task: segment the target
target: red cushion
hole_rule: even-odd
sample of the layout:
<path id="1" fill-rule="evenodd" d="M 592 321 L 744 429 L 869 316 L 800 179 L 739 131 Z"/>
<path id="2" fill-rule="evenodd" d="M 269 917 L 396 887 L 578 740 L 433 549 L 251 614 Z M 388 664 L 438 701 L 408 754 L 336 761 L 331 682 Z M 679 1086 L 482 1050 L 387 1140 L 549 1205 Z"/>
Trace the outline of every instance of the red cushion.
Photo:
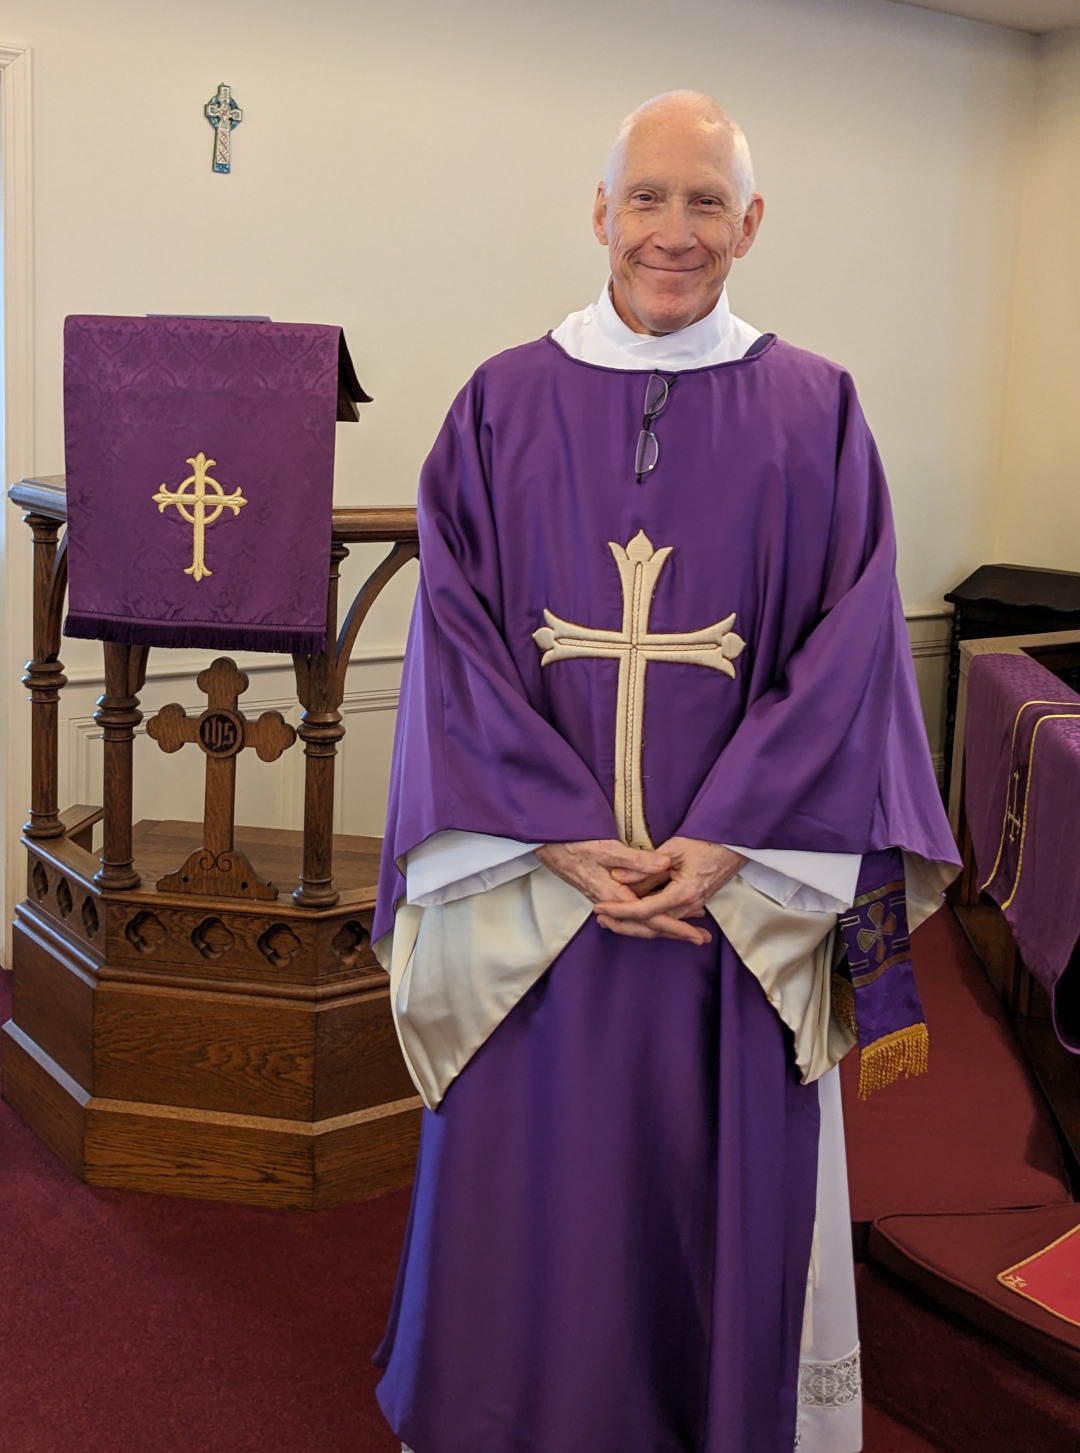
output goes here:
<path id="1" fill-rule="evenodd" d="M 858 1068 L 852 1053 L 842 1065 L 852 1213 L 858 1245 L 870 1223 L 885 1215 L 1038 1206 L 1072 1200 L 1051 1118 L 997 998 L 951 910 L 944 908 L 912 935 L 913 963 L 930 1031 L 930 1071 L 924 1076 L 899 1082 L 860 1102 L 857 1098 Z"/>
<path id="2" fill-rule="evenodd" d="M 954 1453 L 1076 1453 L 1080 1446 L 1080 1399 L 1016 1355 L 871 1261 L 859 1265 L 856 1276 L 862 1339 L 862 1365 L 865 1396 L 915 1428 L 936 1447 Z M 866 1449 L 878 1453 L 867 1432 Z"/>
<path id="3" fill-rule="evenodd" d="M 1073 1393 L 1080 1393 L 1080 1329 L 998 1283 L 996 1275 L 1044 1248 L 1080 1223 L 1080 1205 L 1070 1204 L 1033 1209 L 925 1216 L 889 1216 L 872 1225 L 868 1245 L 869 1256 L 942 1307 L 974 1325 Z"/>

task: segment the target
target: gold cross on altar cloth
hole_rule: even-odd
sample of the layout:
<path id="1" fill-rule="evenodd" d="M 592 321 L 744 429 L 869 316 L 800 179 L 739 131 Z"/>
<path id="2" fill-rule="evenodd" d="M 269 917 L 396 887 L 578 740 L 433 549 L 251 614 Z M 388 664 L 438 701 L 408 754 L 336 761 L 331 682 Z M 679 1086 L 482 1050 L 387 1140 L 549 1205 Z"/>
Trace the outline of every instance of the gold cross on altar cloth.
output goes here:
<path id="1" fill-rule="evenodd" d="M 1019 770 L 1015 770 L 1012 774 L 1006 807 L 1005 820 L 1008 830 L 1008 838 L 1010 843 L 1015 842 L 1022 827 L 1022 821 L 1018 813 L 1020 805 L 1020 783 L 1021 775 Z"/>
<path id="2" fill-rule="evenodd" d="M 534 632 L 533 639 L 543 652 L 542 667 L 564 659 L 588 657 L 619 661 L 616 721 L 614 811 L 621 839 L 633 848 L 652 849 L 643 809 L 642 766 L 644 723 L 644 691 L 647 666 L 651 662 L 678 662 L 710 667 L 734 679 L 736 672 L 733 663 L 746 644 L 732 629 L 737 614 L 698 631 L 681 634 L 653 634 L 648 628 L 652 599 L 661 572 L 674 547 L 655 549 L 643 530 L 625 547 L 608 542 L 621 577 L 623 600 L 622 631 L 595 629 L 563 620 L 548 610 L 544 611 L 545 626 Z"/>
<path id="3" fill-rule="evenodd" d="M 163 513 L 168 506 L 175 505 L 183 519 L 194 526 L 193 555 L 192 565 L 185 568 L 185 573 L 193 576 L 195 583 L 214 573 L 205 565 L 205 529 L 219 518 L 225 508 L 231 509 L 235 518 L 242 507 L 249 503 L 238 488 L 230 495 L 226 495 L 221 484 L 208 475 L 207 470 L 217 464 L 201 452 L 186 461 L 195 471 L 184 480 L 175 491 L 170 491 L 164 482 L 151 499 L 159 505 L 159 513 Z M 214 493 L 207 493 L 206 485 L 211 486 Z M 187 492 L 189 485 L 194 486 L 193 494 Z M 188 512 L 189 505 L 193 513 Z"/>

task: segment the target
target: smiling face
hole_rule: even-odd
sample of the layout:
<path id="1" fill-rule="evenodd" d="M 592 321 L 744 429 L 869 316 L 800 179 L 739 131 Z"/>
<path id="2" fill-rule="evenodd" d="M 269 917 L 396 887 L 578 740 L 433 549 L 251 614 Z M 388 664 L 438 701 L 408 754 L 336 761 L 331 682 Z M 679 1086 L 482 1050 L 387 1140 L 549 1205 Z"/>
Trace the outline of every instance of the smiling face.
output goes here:
<path id="1" fill-rule="evenodd" d="M 691 106 L 657 107 L 637 121 L 626 138 L 612 177 L 598 188 L 593 220 L 596 236 L 608 248 L 612 279 L 612 301 L 621 319 L 635 332 L 662 335 L 684 328 L 706 316 L 715 307 L 734 258 L 743 256 L 753 243 L 763 213 L 763 201 L 756 192 L 746 205 L 740 195 L 735 160 L 735 147 L 731 127 L 710 118 Z"/>

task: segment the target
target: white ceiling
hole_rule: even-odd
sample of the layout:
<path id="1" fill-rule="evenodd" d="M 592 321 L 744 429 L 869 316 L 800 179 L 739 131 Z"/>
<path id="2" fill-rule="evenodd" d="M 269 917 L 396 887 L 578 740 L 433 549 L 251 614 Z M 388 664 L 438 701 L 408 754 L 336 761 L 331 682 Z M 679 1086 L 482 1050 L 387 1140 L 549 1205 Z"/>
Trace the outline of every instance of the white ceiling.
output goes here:
<path id="1" fill-rule="evenodd" d="M 1080 25 L 1080 0 L 897 0 L 897 3 L 913 4 L 918 7 L 1038 33 Z"/>

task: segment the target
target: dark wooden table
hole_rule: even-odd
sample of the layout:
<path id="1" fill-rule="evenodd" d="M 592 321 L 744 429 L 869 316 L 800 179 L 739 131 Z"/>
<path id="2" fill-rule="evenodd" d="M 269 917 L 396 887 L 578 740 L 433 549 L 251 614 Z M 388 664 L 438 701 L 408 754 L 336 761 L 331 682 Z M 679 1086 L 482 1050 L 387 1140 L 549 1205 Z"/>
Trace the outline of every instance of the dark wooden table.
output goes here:
<path id="1" fill-rule="evenodd" d="M 949 799 L 960 672 L 960 643 L 965 640 L 1064 631 L 1080 629 L 1080 573 L 1006 564 L 987 564 L 977 569 L 943 598 L 954 605 L 947 698 L 945 753 L 945 799 Z M 1080 669 L 1067 665 L 1060 670 L 1044 662 L 1074 689 L 1080 689 Z"/>

